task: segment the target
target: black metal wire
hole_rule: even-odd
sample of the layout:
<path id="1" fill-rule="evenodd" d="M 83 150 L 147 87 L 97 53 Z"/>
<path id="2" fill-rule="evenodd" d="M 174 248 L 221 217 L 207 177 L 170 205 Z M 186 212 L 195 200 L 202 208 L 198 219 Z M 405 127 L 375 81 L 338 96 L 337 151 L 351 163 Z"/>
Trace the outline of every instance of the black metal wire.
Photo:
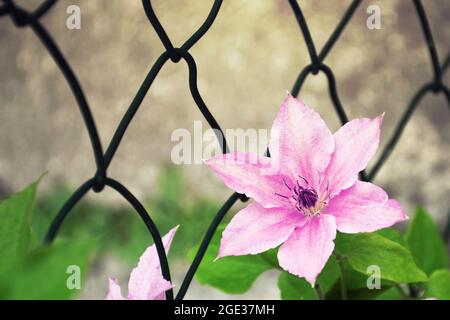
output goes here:
<path id="1" fill-rule="evenodd" d="M 119 182 L 115 180 L 110 178 L 106 178 L 105 184 L 115 190 L 125 199 L 132 205 L 134 209 L 139 215 L 147 227 L 154 241 L 157 252 L 159 259 L 161 270 L 163 276 L 166 280 L 171 281 L 170 271 L 166 253 L 164 247 L 160 233 L 157 227 L 144 207 L 134 195 L 124 186 Z M 166 300 L 173 300 L 173 289 L 169 289 L 171 290 L 166 291 Z"/>
<path id="2" fill-rule="evenodd" d="M 154 80 L 161 69 L 165 63 L 170 57 L 167 51 L 160 55 L 150 70 L 144 81 L 140 87 L 132 102 L 130 106 L 127 110 L 118 127 L 115 132 L 107 150 L 105 154 L 105 166 L 108 167 L 117 150 L 120 143 L 129 125 L 137 111 Z"/>
<path id="3" fill-rule="evenodd" d="M 228 199 L 217 213 L 207 231 L 195 256 L 193 261 L 187 273 L 177 294 L 176 299 L 181 300 L 183 299 L 187 291 L 195 273 L 197 270 L 203 258 L 215 232 L 223 219 L 228 212 L 235 203 L 239 200 L 240 196 L 238 193 L 233 193 Z"/>
<path id="4" fill-rule="evenodd" d="M 47 0 L 43 2 L 42 2 L 34 12 L 33 15 L 34 19 L 38 19 L 49 11 L 58 0 Z"/>
<path id="5" fill-rule="evenodd" d="M 12 0 L 2 0 L 4 5 L 0 5 L 0 16 L 9 15 L 17 27 L 30 26 L 46 48 L 63 74 L 77 102 L 90 139 L 96 165 L 96 173 L 76 190 L 65 203 L 52 222 L 45 238 L 45 243 L 51 244 L 62 224 L 75 205 L 91 190 L 98 193 L 108 186 L 116 191 L 131 204 L 146 225 L 154 241 L 157 250 L 163 276 L 166 280 L 171 281 L 169 266 L 159 230 L 143 206 L 126 187 L 119 182 L 107 176 L 107 170 L 130 124 L 159 72 L 168 60 L 177 63 L 182 59 L 187 63 L 189 73 L 188 84 L 194 101 L 211 128 L 220 133 L 217 137 L 224 153 L 229 151 L 221 128 L 203 100 L 197 85 L 197 68 L 195 60 L 189 51 L 211 27 L 221 8 L 222 0 L 215 0 L 205 21 L 181 47 L 174 47 L 164 28 L 158 19 L 150 0 L 142 0 L 143 7 L 150 23 L 160 39 L 165 49 L 150 69 L 114 133 L 104 154 L 93 116 L 83 90 L 70 66 L 46 29 L 39 21 L 57 2 L 57 0 L 46 0 L 32 12 L 28 12 L 15 4 Z M 296 0 L 287 0 L 294 14 L 307 47 L 311 62 L 300 71 L 290 93 L 297 97 L 308 75 L 323 72 L 327 78 L 329 95 L 341 123 L 346 123 L 348 118 L 338 94 L 336 78 L 331 68 L 323 62 L 332 49 L 363 0 L 353 0 L 318 55 L 306 20 Z M 397 145 L 404 129 L 426 93 L 443 93 L 450 108 L 450 90 L 442 81 L 442 76 L 450 64 L 450 53 L 441 66 L 426 13 L 420 0 L 413 0 L 429 53 L 434 76 L 433 81 L 422 86 L 415 94 L 407 106 L 392 135 L 379 157 L 367 175 L 363 171 L 359 177 L 363 180 L 372 181 Z M 233 193 L 217 213 L 205 234 L 200 246 L 175 298 L 183 299 L 217 228 L 227 213 L 238 200 L 247 201 L 248 199 L 244 194 Z M 173 300 L 173 291 L 166 291 L 166 299 Z M 447 239 L 450 232 L 450 219 L 445 232 Z"/>
<path id="6" fill-rule="evenodd" d="M 440 64 L 436 48 L 426 14 L 421 1 L 419 0 L 414 0 L 415 7 L 429 52 L 434 73 L 434 81 L 421 87 L 414 95 L 411 101 L 407 107 L 387 145 L 385 146 L 381 155 L 375 163 L 368 176 L 369 180 L 373 180 L 380 169 L 394 149 L 401 136 L 405 127 L 422 98 L 429 92 L 437 93 L 441 92 L 445 95 L 450 109 L 450 96 L 448 87 L 442 83 L 442 75 L 446 70 L 450 62 L 450 52 L 441 67 Z"/>
<path id="7" fill-rule="evenodd" d="M 369 174 L 369 180 L 373 180 L 378 172 L 389 156 L 392 152 L 400 138 L 406 125 L 413 114 L 419 103 L 424 96 L 428 92 L 432 90 L 432 85 L 429 84 L 424 86 L 415 94 L 404 113 L 399 122 L 395 130 L 394 129 L 395 134 L 391 138 L 385 147 L 380 157 L 376 162 L 372 168 Z"/>
<path id="8" fill-rule="evenodd" d="M 354 0 L 349 7 L 342 18 L 330 37 L 324 46 L 319 54 L 319 61 L 323 61 L 339 38 L 340 35 L 343 31 L 347 25 L 356 10 L 359 6 L 362 1 L 363 0 Z"/>
<path id="9" fill-rule="evenodd" d="M 29 22 L 32 29 L 47 49 L 65 77 L 79 106 L 82 116 L 90 138 L 95 158 L 97 169 L 104 171 L 103 158 L 103 151 L 96 125 L 86 98 L 77 78 L 56 44 L 43 26 L 36 20 L 33 20 Z"/>
<path id="10" fill-rule="evenodd" d="M 7 7 L 5 5 L 1 5 L 3 6 L 0 6 L 0 16 L 7 14 L 9 12 Z"/>
<path id="11" fill-rule="evenodd" d="M 291 7 L 297 20 L 299 26 L 304 38 L 310 56 L 311 62 L 311 73 L 317 74 L 319 70 L 319 62 L 317 54 L 314 43 L 311 36 L 309 29 L 303 14 L 296 0 L 288 0 Z"/>
<path id="12" fill-rule="evenodd" d="M 92 189 L 92 188 L 95 183 L 94 179 L 90 179 L 82 184 L 70 197 L 65 203 L 56 216 L 53 220 L 46 235 L 44 242 L 50 244 L 55 238 L 57 233 L 63 222 L 69 213 L 76 204 L 86 195 L 88 191 Z"/>
<path id="13" fill-rule="evenodd" d="M 428 21 L 425 11 L 422 4 L 420 0 L 414 0 L 414 3 L 422 28 L 430 56 L 435 77 L 434 82 L 440 85 L 441 81 L 441 75 L 442 73 L 439 61 L 438 54 L 434 42 L 433 37 Z"/>

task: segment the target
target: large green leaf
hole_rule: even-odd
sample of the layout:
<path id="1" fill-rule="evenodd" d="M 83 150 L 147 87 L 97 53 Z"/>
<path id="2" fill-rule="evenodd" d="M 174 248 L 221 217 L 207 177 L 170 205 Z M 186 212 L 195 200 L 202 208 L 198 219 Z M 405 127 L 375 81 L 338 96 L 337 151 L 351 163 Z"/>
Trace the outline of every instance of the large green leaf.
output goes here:
<path id="1" fill-rule="evenodd" d="M 6 261 L 13 261 L 25 253 L 29 248 L 31 237 L 31 219 L 36 193 L 36 191 L 40 178 L 37 181 L 29 185 L 22 191 L 17 193 L 5 200 L 0 205 L 0 253 L 2 261 L 2 265 Z"/>
<path id="2" fill-rule="evenodd" d="M 9 290 L 3 298 L 10 299 L 68 299 L 80 291 L 75 288 L 68 288 L 67 282 L 72 273 L 68 273 L 71 267 L 79 268 L 81 279 L 84 278 L 87 272 L 87 263 L 89 254 L 95 246 L 95 241 L 72 241 L 41 247 L 34 250 L 24 258 L 8 276 L 10 280 Z"/>
<path id="3" fill-rule="evenodd" d="M 316 300 L 319 298 L 316 292 L 308 282 L 304 278 L 300 278 L 287 272 L 282 272 L 279 277 L 278 284 L 280 291 L 281 299 L 286 300 Z"/>
<path id="4" fill-rule="evenodd" d="M 449 262 L 446 247 L 437 227 L 431 216 L 424 208 L 418 207 L 406 235 L 406 240 L 416 263 L 419 267 L 429 275 L 438 269 L 444 269 L 448 268 Z"/>
<path id="5" fill-rule="evenodd" d="M 29 249 L 32 237 L 31 222 L 33 208 L 35 200 L 37 187 L 41 178 L 28 186 L 23 190 L 13 195 L 9 198 L 0 203 L 0 294 L 8 289 L 8 284 L 5 280 L 11 269 L 14 269 L 19 260 Z"/>
<path id="6" fill-rule="evenodd" d="M 408 249 L 395 242 L 374 233 L 364 233 L 354 237 L 350 243 L 347 255 L 348 261 L 352 268 L 362 273 L 366 274 L 368 267 L 374 265 L 380 267 L 381 278 L 399 283 L 406 283 L 425 282 L 427 278 L 426 274 L 417 267 Z"/>
<path id="7" fill-rule="evenodd" d="M 336 237 L 334 243 L 335 243 L 335 247 L 334 252 L 339 255 L 343 257 L 345 257 L 348 253 L 350 245 L 351 242 L 356 235 L 354 234 L 347 234 L 339 232 L 337 232 Z"/>
<path id="8" fill-rule="evenodd" d="M 382 287 L 379 289 L 374 288 L 373 290 L 368 289 L 368 280 L 369 274 L 356 271 L 351 267 L 346 258 L 341 257 L 341 271 L 342 277 L 335 284 L 327 296 L 327 298 L 332 299 L 342 299 L 342 278 L 343 278 L 345 286 L 347 293 L 348 299 L 361 299 L 366 300 L 375 298 L 390 288 L 394 283 L 385 279 L 381 279 L 380 286 Z"/>
<path id="9" fill-rule="evenodd" d="M 314 300 L 318 299 L 317 293 L 312 287 L 304 278 L 300 278 L 286 272 L 282 272 L 279 277 L 278 286 L 280 290 L 281 298 L 285 300 Z M 339 267 L 337 262 L 334 257 L 331 257 L 320 274 L 317 279 L 317 283 L 324 294 L 326 294 L 333 286 L 339 277 Z"/>
<path id="10" fill-rule="evenodd" d="M 346 289 L 348 290 L 367 289 L 367 283 L 368 275 L 366 272 L 362 273 L 354 270 L 350 265 L 346 259 L 343 259 L 342 264 L 342 272 L 345 284 Z M 382 287 L 388 286 L 391 284 L 387 281 L 382 279 L 381 284 Z"/>
<path id="11" fill-rule="evenodd" d="M 80 268 L 82 277 L 85 273 L 87 256 L 96 241 L 82 242 L 61 243 L 51 246 L 39 247 L 31 251 L 31 244 L 33 233 L 31 225 L 33 208 L 36 196 L 36 190 L 41 178 L 22 191 L 3 201 L 0 205 L 0 299 L 63 299 L 71 297 L 78 290 L 71 290 L 65 285 L 70 274 L 66 273 L 68 267 L 74 265 Z"/>
<path id="12" fill-rule="evenodd" d="M 403 236 L 397 229 L 390 227 L 391 228 L 387 228 L 381 229 L 375 232 L 375 233 L 380 235 L 392 241 L 396 242 L 402 246 L 407 246 L 407 245 L 403 237 Z"/>
<path id="13" fill-rule="evenodd" d="M 356 234 L 348 234 L 337 232 L 335 243 L 335 252 L 339 255 L 343 257 L 347 255 L 350 248 L 351 241 L 358 235 Z M 380 229 L 374 233 L 378 234 L 383 237 L 398 243 L 403 246 L 407 245 L 406 244 L 401 233 L 397 230 L 391 227 L 392 228 L 388 228 Z"/>
<path id="14" fill-rule="evenodd" d="M 264 272 L 277 267 L 275 254 L 275 250 L 271 250 L 263 254 L 253 255 L 225 257 L 215 260 L 217 256 L 219 248 L 221 235 L 225 226 L 220 226 L 216 232 L 208 248 L 196 274 L 196 278 L 200 283 L 209 285 L 231 294 L 237 294 L 246 292 L 257 278 Z M 189 251 L 189 258 L 193 260 L 197 247 Z"/>
<path id="15" fill-rule="evenodd" d="M 443 300 L 450 300 L 450 271 L 447 269 L 441 269 L 443 270 L 438 270 L 433 273 L 430 277 L 426 287 L 426 296 L 431 298 L 435 298 Z"/>

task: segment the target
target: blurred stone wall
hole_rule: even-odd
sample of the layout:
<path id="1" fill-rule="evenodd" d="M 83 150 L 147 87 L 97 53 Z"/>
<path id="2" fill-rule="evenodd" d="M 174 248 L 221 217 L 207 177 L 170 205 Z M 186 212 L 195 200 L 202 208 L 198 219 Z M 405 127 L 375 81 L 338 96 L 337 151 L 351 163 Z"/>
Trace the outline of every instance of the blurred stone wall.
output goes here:
<path id="1" fill-rule="evenodd" d="M 43 187 L 50 188 L 60 181 L 77 186 L 96 172 L 89 140 L 73 96 L 62 75 L 43 46 L 29 28 L 17 29 L 9 17 L 1 17 L 0 25 L 0 181 L 7 189 L 16 190 L 46 171 L 50 171 Z M 269 128 L 286 91 L 290 90 L 299 72 L 310 60 L 295 18 L 286 0 L 225 0 L 217 19 L 208 33 L 190 51 L 197 61 L 199 89 L 206 103 L 223 128 Z M 67 58 L 81 82 L 97 123 L 102 141 L 105 147 L 149 69 L 163 50 L 162 45 L 147 20 L 139 0 L 128 1 L 118 0 L 74 1 L 65 0 L 59 2 L 42 20 Z M 404 0 L 392 1 L 363 1 L 325 63 L 335 70 L 340 98 L 350 117 L 373 117 L 385 111 L 382 141 L 384 145 L 407 104 L 418 88 L 433 77 L 428 53 L 412 2 Z M 184 61 L 177 64 L 168 62 L 159 74 L 125 136 L 108 173 L 125 184 L 140 197 L 152 197 L 158 173 L 165 164 L 170 163 L 171 133 L 176 128 L 193 129 L 193 120 L 203 120 L 188 90 L 188 72 Z M 410 209 L 420 202 L 442 219 L 449 207 L 450 173 L 449 165 L 450 111 L 443 96 L 430 95 L 425 98 L 407 127 L 399 144 L 375 180 Z M 190 1 L 166 0 L 153 1 L 156 13 L 176 46 L 182 44 L 204 20 L 213 1 L 201 0 Z M 332 1 L 300 1 L 318 50 L 322 47 L 349 4 L 350 0 Z M 333 130 L 338 128 L 337 116 L 329 99 L 326 78 L 319 75 L 308 77 L 300 95 L 301 99 L 318 110 Z M 223 200 L 231 192 L 202 165 L 191 165 L 182 168 L 186 178 L 186 192 L 209 195 Z M 450 25 L 450 3 L 444 0 L 424 1 L 441 59 L 449 53 Z M 68 30 L 65 25 L 67 16 L 66 9 L 71 3 L 81 6 L 82 30 Z M 380 5 L 382 15 L 382 30 L 370 30 L 366 27 L 367 7 L 371 4 Z M 97 201 L 119 200 L 111 191 L 95 196 Z M 39 1 L 18 1 L 25 7 L 34 7 Z"/>

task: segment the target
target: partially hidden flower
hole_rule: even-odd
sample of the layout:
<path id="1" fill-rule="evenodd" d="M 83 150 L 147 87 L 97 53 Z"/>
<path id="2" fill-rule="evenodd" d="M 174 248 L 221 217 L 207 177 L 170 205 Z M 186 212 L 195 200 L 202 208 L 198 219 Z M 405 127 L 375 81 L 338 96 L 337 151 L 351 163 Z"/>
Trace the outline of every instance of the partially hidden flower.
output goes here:
<path id="1" fill-rule="evenodd" d="M 218 257 L 257 254 L 279 245 L 278 260 L 281 267 L 292 274 L 303 277 L 313 285 L 316 279 L 334 250 L 334 241 L 337 230 L 344 233 L 370 232 L 393 225 L 408 218 L 396 200 L 390 199 L 383 189 L 371 183 L 358 180 L 358 173 L 364 169 L 379 145 L 382 116 L 371 119 L 364 118 L 352 120 L 340 128 L 336 133 L 332 134 L 318 113 L 295 98 L 288 94 L 280 109 L 272 127 L 269 146 L 270 158 L 247 153 L 233 153 L 221 155 L 205 161 L 208 166 L 219 176 L 228 187 L 251 198 L 255 201 L 236 214 L 223 232 Z"/>
<path id="2" fill-rule="evenodd" d="M 138 265 L 132 270 L 128 285 L 128 297 L 126 298 L 122 297 L 121 289 L 114 278 L 109 278 L 109 291 L 105 300 L 165 300 L 165 292 L 173 287 L 171 283 L 163 278 L 157 251 L 155 245 L 152 245 L 148 247 L 140 258 Z M 165 250 L 167 254 L 174 236 L 178 227 L 178 226 L 169 231 L 162 239 Z"/>

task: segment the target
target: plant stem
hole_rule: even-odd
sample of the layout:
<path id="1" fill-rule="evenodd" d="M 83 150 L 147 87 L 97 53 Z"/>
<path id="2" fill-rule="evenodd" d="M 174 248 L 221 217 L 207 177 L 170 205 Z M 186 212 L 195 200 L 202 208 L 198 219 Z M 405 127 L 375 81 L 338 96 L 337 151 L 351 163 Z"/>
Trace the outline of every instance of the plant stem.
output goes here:
<path id="1" fill-rule="evenodd" d="M 339 257 L 337 260 L 338 262 L 340 273 L 340 280 L 341 296 L 342 300 L 346 300 L 348 299 L 347 290 L 345 282 L 344 271 L 344 267 L 342 261 L 343 260 Z"/>
<path id="2" fill-rule="evenodd" d="M 321 289 L 319 284 L 316 284 L 314 288 L 319 299 L 320 300 L 325 300 L 325 298 L 323 293 Z"/>

